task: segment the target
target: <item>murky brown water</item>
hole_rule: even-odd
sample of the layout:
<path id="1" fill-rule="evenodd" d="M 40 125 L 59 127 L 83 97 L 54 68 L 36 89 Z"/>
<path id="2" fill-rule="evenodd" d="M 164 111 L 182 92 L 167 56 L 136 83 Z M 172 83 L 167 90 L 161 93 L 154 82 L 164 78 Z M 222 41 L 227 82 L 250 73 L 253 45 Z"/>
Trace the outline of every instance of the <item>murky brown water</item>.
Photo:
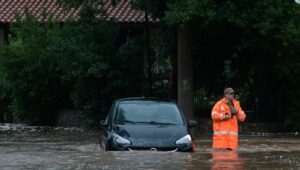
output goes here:
<path id="1" fill-rule="evenodd" d="M 211 141 L 209 136 L 200 136 L 197 142 L 197 147 L 196 152 L 192 153 L 143 152 L 106 152 L 100 149 L 99 144 L 99 134 L 95 132 L 81 132 L 80 130 L 72 129 L 62 130 L 58 129 L 43 131 L 43 129 L 35 130 L 23 130 L 16 132 L 8 132 L 0 129 L 0 169 L 18 169 L 22 170 L 27 169 L 114 169 L 162 169 L 166 170 L 171 169 L 262 169 L 300 169 L 300 138 L 290 136 L 282 137 L 260 137 L 242 136 L 240 140 L 240 147 L 238 152 L 214 152 L 210 149 Z"/>

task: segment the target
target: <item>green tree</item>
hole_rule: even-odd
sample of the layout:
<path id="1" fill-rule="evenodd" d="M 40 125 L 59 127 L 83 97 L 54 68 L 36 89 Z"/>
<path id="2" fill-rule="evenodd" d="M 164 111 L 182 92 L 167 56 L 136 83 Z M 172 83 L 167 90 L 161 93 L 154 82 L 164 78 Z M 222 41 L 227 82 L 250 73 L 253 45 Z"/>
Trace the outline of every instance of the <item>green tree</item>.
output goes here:
<path id="1" fill-rule="evenodd" d="M 1 85 L 4 89 L 2 94 L 11 99 L 11 103 L 1 103 L 1 105 L 8 105 L 16 121 L 24 120 L 33 123 L 46 123 L 51 124 L 57 113 L 57 108 L 61 107 L 65 98 L 64 87 L 60 82 L 60 72 L 56 69 L 58 64 L 57 59 L 51 48 L 52 43 L 58 34 L 58 25 L 47 23 L 40 25 L 34 17 L 28 14 L 25 22 L 18 21 L 17 24 L 12 27 L 12 37 L 9 41 L 9 44 L 2 44 L 0 56 L 1 74 L 5 76 L 1 76 Z"/>
<path id="2" fill-rule="evenodd" d="M 252 107 L 254 98 L 259 98 L 260 106 L 260 110 L 263 117 L 258 120 L 263 121 L 278 121 L 283 123 L 289 129 L 299 129 L 299 107 L 297 103 L 300 99 L 299 93 L 300 89 L 296 85 L 299 81 L 299 67 L 300 15 L 300 5 L 291 0 L 290 1 L 282 0 L 277 1 L 265 0 L 248 0 L 244 1 L 226 0 L 222 1 L 218 0 L 165 0 L 166 6 L 155 6 L 159 9 L 163 10 L 160 17 L 160 21 L 171 28 L 177 27 L 179 29 L 188 28 L 193 31 L 192 44 L 193 53 L 195 60 L 195 73 L 196 83 L 206 87 L 215 87 L 221 89 L 225 86 L 234 86 L 242 93 L 241 95 L 246 102 L 247 107 Z M 149 5 L 141 8 L 151 10 L 154 3 L 150 3 L 146 0 L 137 0 L 140 4 Z"/>
<path id="3" fill-rule="evenodd" d="M 142 61 L 143 49 L 139 42 L 139 38 L 129 37 L 122 43 L 119 42 L 120 25 L 113 22 L 104 22 L 96 18 L 97 11 L 87 4 L 81 14 L 79 22 L 73 22 L 65 23 L 61 33 L 62 39 L 57 46 L 56 52 L 59 56 L 60 68 L 63 72 L 62 80 L 71 87 L 71 98 L 75 108 L 83 111 L 83 117 L 91 124 L 98 122 L 93 121 L 99 119 L 99 115 L 105 115 L 112 101 L 118 98 L 132 96 L 140 96 L 142 89 L 142 80 L 143 76 L 142 67 Z"/>
<path id="4" fill-rule="evenodd" d="M 12 36 L 9 40 L 9 44 L 2 44 L 0 52 L 0 62 L 1 70 L 0 79 L 0 89 L 2 93 L 0 100 L 1 110 L 8 109 L 14 116 L 15 120 L 23 121 L 34 124 L 49 124 L 55 121 L 58 111 L 63 108 L 76 109 L 82 111 L 82 118 L 89 125 L 95 125 L 102 115 L 104 117 L 112 101 L 117 98 L 135 96 L 140 96 L 142 91 L 143 78 L 142 63 L 143 50 L 141 41 L 139 36 L 120 38 L 120 25 L 116 23 L 100 20 L 95 17 L 100 12 L 89 4 L 85 4 L 80 14 L 80 19 L 76 21 L 72 20 L 66 22 L 62 25 L 55 21 L 51 20 L 51 14 L 46 15 L 50 17 L 47 23 L 40 23 L 32 16 L 29 13 L 24 21 L 19 20 L 12 28 Z"/>

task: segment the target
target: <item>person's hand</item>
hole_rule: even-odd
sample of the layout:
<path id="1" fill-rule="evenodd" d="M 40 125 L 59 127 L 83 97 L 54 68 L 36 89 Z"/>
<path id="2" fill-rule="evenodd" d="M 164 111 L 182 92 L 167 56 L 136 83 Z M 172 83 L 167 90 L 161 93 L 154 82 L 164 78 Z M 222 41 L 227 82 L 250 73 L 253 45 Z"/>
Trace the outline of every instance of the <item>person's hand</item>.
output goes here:
<path id="1" fill-rule="evenodd" d="M 232 116 L 237 115 L 238 111 L 234 106 L 232 102 L 231 104 L 228 105 L 230 109 L 230 111 L 232 115 Z"/>
<path id="2" fill-rule="evenodd" d="M 238 111 L 236 108 L 233 107 L 231 108 L 230 109 L 233 116 L 236 115 L 237 115 Z"/>
<path id="3" fill-rule="evenodd" d="M 229 120 L 231 117 L 229 113 L 226 113 L 224 117 L 224 120 Z"/>

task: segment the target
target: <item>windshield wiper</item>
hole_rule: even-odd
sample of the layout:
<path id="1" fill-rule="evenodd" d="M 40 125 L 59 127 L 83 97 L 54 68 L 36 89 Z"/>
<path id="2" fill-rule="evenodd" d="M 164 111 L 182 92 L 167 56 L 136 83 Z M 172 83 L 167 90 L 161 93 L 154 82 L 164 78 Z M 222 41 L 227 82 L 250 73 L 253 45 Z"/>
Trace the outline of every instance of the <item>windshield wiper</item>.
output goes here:
<path id="1" fill-rule="evenodd" d="M 126 123 L 135 124 L 136 122 L 128 120 L 125 120 L 121 121 L 117 121 L 117 124 L 122 124 Z"/>
<path id="2" fill-rule="evenodd" d="M 169 122 L 163 122 L 151 121 L 152 124 L 156 124 L 169 125 L 177 125 L 177 124 Z"/>
<path id="3" fill-rule="evenodd" d="M 117 121 L 117 124 L 122 124 L 126 123 L 135 124 L 148 124 L 163 125 L 176 125 L 178 124 L 167 122 L 161 122 L 155 121 L 151 121 L 147 122 L 149 121 L 145 121 L 141 122 L 143 121 L 137 122 L 136 122 L 128 120 L 125 120 L 121 121 Z"/>
<path id="4" fill-rule="evenodd" d="M 144 123 L 149 124 L 162 125 L 176 125 L 176 124 L 168 122 L 162 122 L 154 121 L 150 121 L 148 122 L 135 122 L 138 123 Z"/>

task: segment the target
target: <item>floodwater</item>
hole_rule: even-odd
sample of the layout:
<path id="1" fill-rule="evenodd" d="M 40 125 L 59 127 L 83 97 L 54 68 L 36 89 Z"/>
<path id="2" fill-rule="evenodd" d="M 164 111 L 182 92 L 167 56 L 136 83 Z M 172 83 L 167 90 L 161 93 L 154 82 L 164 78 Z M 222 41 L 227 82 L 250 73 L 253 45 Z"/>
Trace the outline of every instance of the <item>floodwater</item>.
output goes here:
<path id="1" fill-rule="evenodd" d="M 77 128 L 28 127 L 21 125 L 0 125 L 0 169 L 15 169 L 19 170 L 32 169 L 109 169 L 117 170 L 119 169 L 161 169 L 166 170 L 185 169 L 190 170 L 197 169 L 300 169 L 300 139 L 298 134 L 266 134 L 262 135 L 258 134 L 246 134 L 240 136 L 240 146 L 238 152 L 224 151 L 214 152 L 210 149 L 212 140 L 210 135 L 197 135 L 197 147 L 195 152 L 191 153 L 142 151 L 132 152 L 106 152 L 101 149 L 99 145 L 99 132 L 86 132 Z"/>

